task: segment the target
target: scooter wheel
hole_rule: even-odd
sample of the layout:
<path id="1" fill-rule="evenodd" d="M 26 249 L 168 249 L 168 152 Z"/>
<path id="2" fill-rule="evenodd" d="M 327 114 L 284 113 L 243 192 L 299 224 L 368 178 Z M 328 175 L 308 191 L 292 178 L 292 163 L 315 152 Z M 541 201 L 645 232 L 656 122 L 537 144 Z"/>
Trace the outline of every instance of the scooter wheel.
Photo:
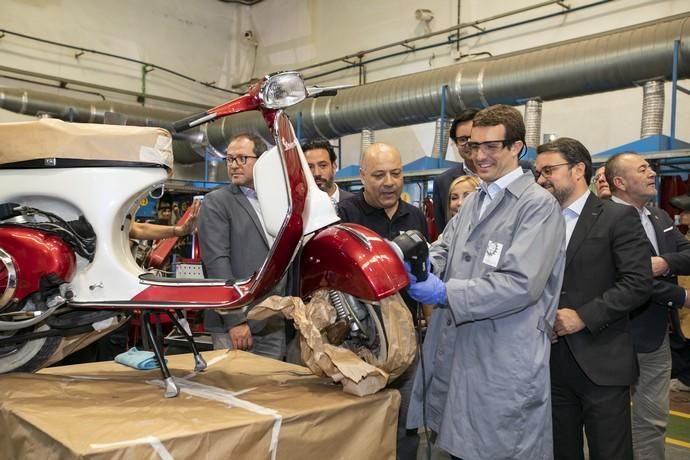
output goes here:
<path id="1" fill-rule="evenodd" d="M 17 345 L 0 346 L 0 374 L 11 372 L 34 372 L 42 368 L 55 351 L 60 343 L 61 337 L 46 337 L 27 341 Z M 51 329 L 49 325 L 41 324 L 33 328 L 33 332 L 43 332 Z"/>

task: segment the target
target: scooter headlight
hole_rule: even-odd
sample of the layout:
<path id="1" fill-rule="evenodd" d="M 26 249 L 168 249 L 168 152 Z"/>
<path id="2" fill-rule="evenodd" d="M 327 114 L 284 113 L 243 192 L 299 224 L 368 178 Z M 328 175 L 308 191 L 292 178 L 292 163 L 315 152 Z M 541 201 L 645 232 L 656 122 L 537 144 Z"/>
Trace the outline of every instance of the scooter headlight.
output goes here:
<path id="1" fill-rule="evenodd" d="M 266 81 L 260 91 L 259 96 L 263 103 L 264 107 L 271 109 L 277 109 L 286 108 L 296 104 L 304 100 L 307 96 L 307 90 L 301 75 L 297 72 L 291 71 L 289 72 L 282 72 L 268 76 Z"/>

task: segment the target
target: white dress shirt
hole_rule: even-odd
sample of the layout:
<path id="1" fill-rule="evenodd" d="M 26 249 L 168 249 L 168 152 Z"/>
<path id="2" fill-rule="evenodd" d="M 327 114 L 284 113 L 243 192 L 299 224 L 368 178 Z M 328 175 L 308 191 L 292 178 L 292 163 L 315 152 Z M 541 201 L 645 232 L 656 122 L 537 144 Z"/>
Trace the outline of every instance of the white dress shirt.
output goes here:
<path id="1" fill-rule="evenodd" d="M 588 189 L 578 198 L 566 208 L 562 210 L 562 215 L 563 215 L 566 227 L 566 248 L 567 248 L 575 227 L 581 214 L 585 204 L 591 193 Z"/>
<path id="2" fill-rule="evenodd" d="M 656 237 L 656 233 L 650 217 L 651 213 L 646 207 L 638 208 L 631 204 L 615 196 L 610 197 L 614 202 L 625 205 L 629 206 L 633 206 L 637 211 L 646 234 L 648 239 L 651 243 L 655 251 L 655 255 L 659 255 L 659 251 L 658 242 Z"/>

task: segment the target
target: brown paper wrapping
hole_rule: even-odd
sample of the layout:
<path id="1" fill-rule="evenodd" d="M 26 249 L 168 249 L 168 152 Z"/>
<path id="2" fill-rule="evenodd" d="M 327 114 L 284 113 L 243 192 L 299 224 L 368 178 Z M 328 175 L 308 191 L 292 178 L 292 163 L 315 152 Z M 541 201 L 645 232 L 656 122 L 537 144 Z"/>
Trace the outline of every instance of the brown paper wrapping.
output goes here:
<path id="1" fill-rule="evenodd" d="M 159 164 L 171 170 L 173 161 L 171 134 L 162 128 L 78 123 L 70 123 L 55 119 L 42 119 L 36 121 L 5 123 L 0 123 L 0 164 L 39 159 L 51 158 L 145 162 Z"/>
<path id="2" fill-rule="evenodd" d="M 113 317 L 113 324 L 98 332 L 94 331 L 68 337 L 63 337 L 56 349 L 43 366 L 46 367 L 54 364 L 60 361 L 69 355 L 87 346 L 120 327 L 126 320 L 123 316 Z"/>
<path id="3" fill-rule="evenodd" d="M 293 320 L 300 333 L 301 356 L 304 363 L 317 375 L 330 377 L 336 382 L 342 383 L 344 392 L 360 396 L 373 394 L 402 374 L 413 361 L 416 353 L 416 337 L 411 314 L 398 294 L 381 300 L 381 309 L 383 320 L 383 326 L 387 334 L 388 344 L 388 355 L 385 362 L 378 362 L 371 352 L 365 349 L 358 354 L 348 349 L 329 344 L 324 330 L 336 321 L 336 313 L 328 298 L 328 290 L 318 290 L 307 305 L 299 297 L 286 297 L 272 296 L 251 309 L 248 318 L 263 319 L 278 312 Z"/>
<path id="4" fill-rule="evenodd" d="M 37 374 L 14 373 L 0 376 L 0 459 L 118 460 L 141 459 L 287 459 L 321 458 L 338 459 L 394 459 L 399 394 L 395 391 L 385 391 L 363 398 L 347 395 L 327 380 L 316 377 L 305 367 L 281 362 L 239 351 L 215 351 L 203 353 L 210 366 L 204 373 L 192 374 L 193 360 L 191 355 L 168 356 L 170 370 L 177 381 L 202 386 L 212 395 L 232 395 L 239 400 L 263 409 L 269 414 L 243 408 L 240 404 L 198 395 L 184 390 L 177 398 L 164 399 L 162 388 L 153 383 L 161 379 L 160 370 L 138 371 L 112 362 L 94 363 L 45 369 Z M 273 455 L 270 450 L 273 438 L 277 441 Z"/>

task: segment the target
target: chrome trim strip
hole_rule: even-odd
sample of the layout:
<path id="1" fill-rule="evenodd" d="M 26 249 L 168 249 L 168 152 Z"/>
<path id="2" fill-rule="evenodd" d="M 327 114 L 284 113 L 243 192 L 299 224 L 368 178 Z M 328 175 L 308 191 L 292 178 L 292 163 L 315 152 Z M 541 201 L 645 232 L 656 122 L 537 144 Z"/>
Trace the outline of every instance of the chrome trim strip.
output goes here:
<path id="1" fill-rule="evenodd" d="M 364 235 L 349 227 L 339 224 L 334 226 L 343 230 L 355 237 L 357 239 L 370 250 L 374 249 L 370 242 L 365 235 Z"/>
<path id="2" fill-rule="evenodd" d="M 217 281 L 201 280 L 198 282 L 187 282 L 161 281 L 142 279 L 140 276 L 139 280 L 140 284 L 155 286 L 170 287 L 195 287 L 202 286 L 206 287 L 223 286 L 228 286 L 227 281 L 223 280 Z M 169 279 L 174 280 L 174 277 Z"/>
<path id="3" fill-rule="evenodd" d="M 0 260 L 4 265 L 8 273 L 7 285 L 4 292 L 0 296 L 0 309 L 4 308 L 10 301 L 13 297 L 16 291 L 17 281 L 17 274 L 15 265 L 10 255 L 1 248 L 0 249 Z"/>
<path id="4" fill-rule="evenodd" d="M 235 305 L 229 307 L 227 302 L 203 303 L 178 302 L 160 303 L 148 303 L 145 301 L 139 301 L 105 302 L 79 302 L 71 301 L 65 304 L 75 308 L 97 309 L 128 310 L 158 309 L 177 310 L 223 309 L 240 309 L 247 305 Z"/>

